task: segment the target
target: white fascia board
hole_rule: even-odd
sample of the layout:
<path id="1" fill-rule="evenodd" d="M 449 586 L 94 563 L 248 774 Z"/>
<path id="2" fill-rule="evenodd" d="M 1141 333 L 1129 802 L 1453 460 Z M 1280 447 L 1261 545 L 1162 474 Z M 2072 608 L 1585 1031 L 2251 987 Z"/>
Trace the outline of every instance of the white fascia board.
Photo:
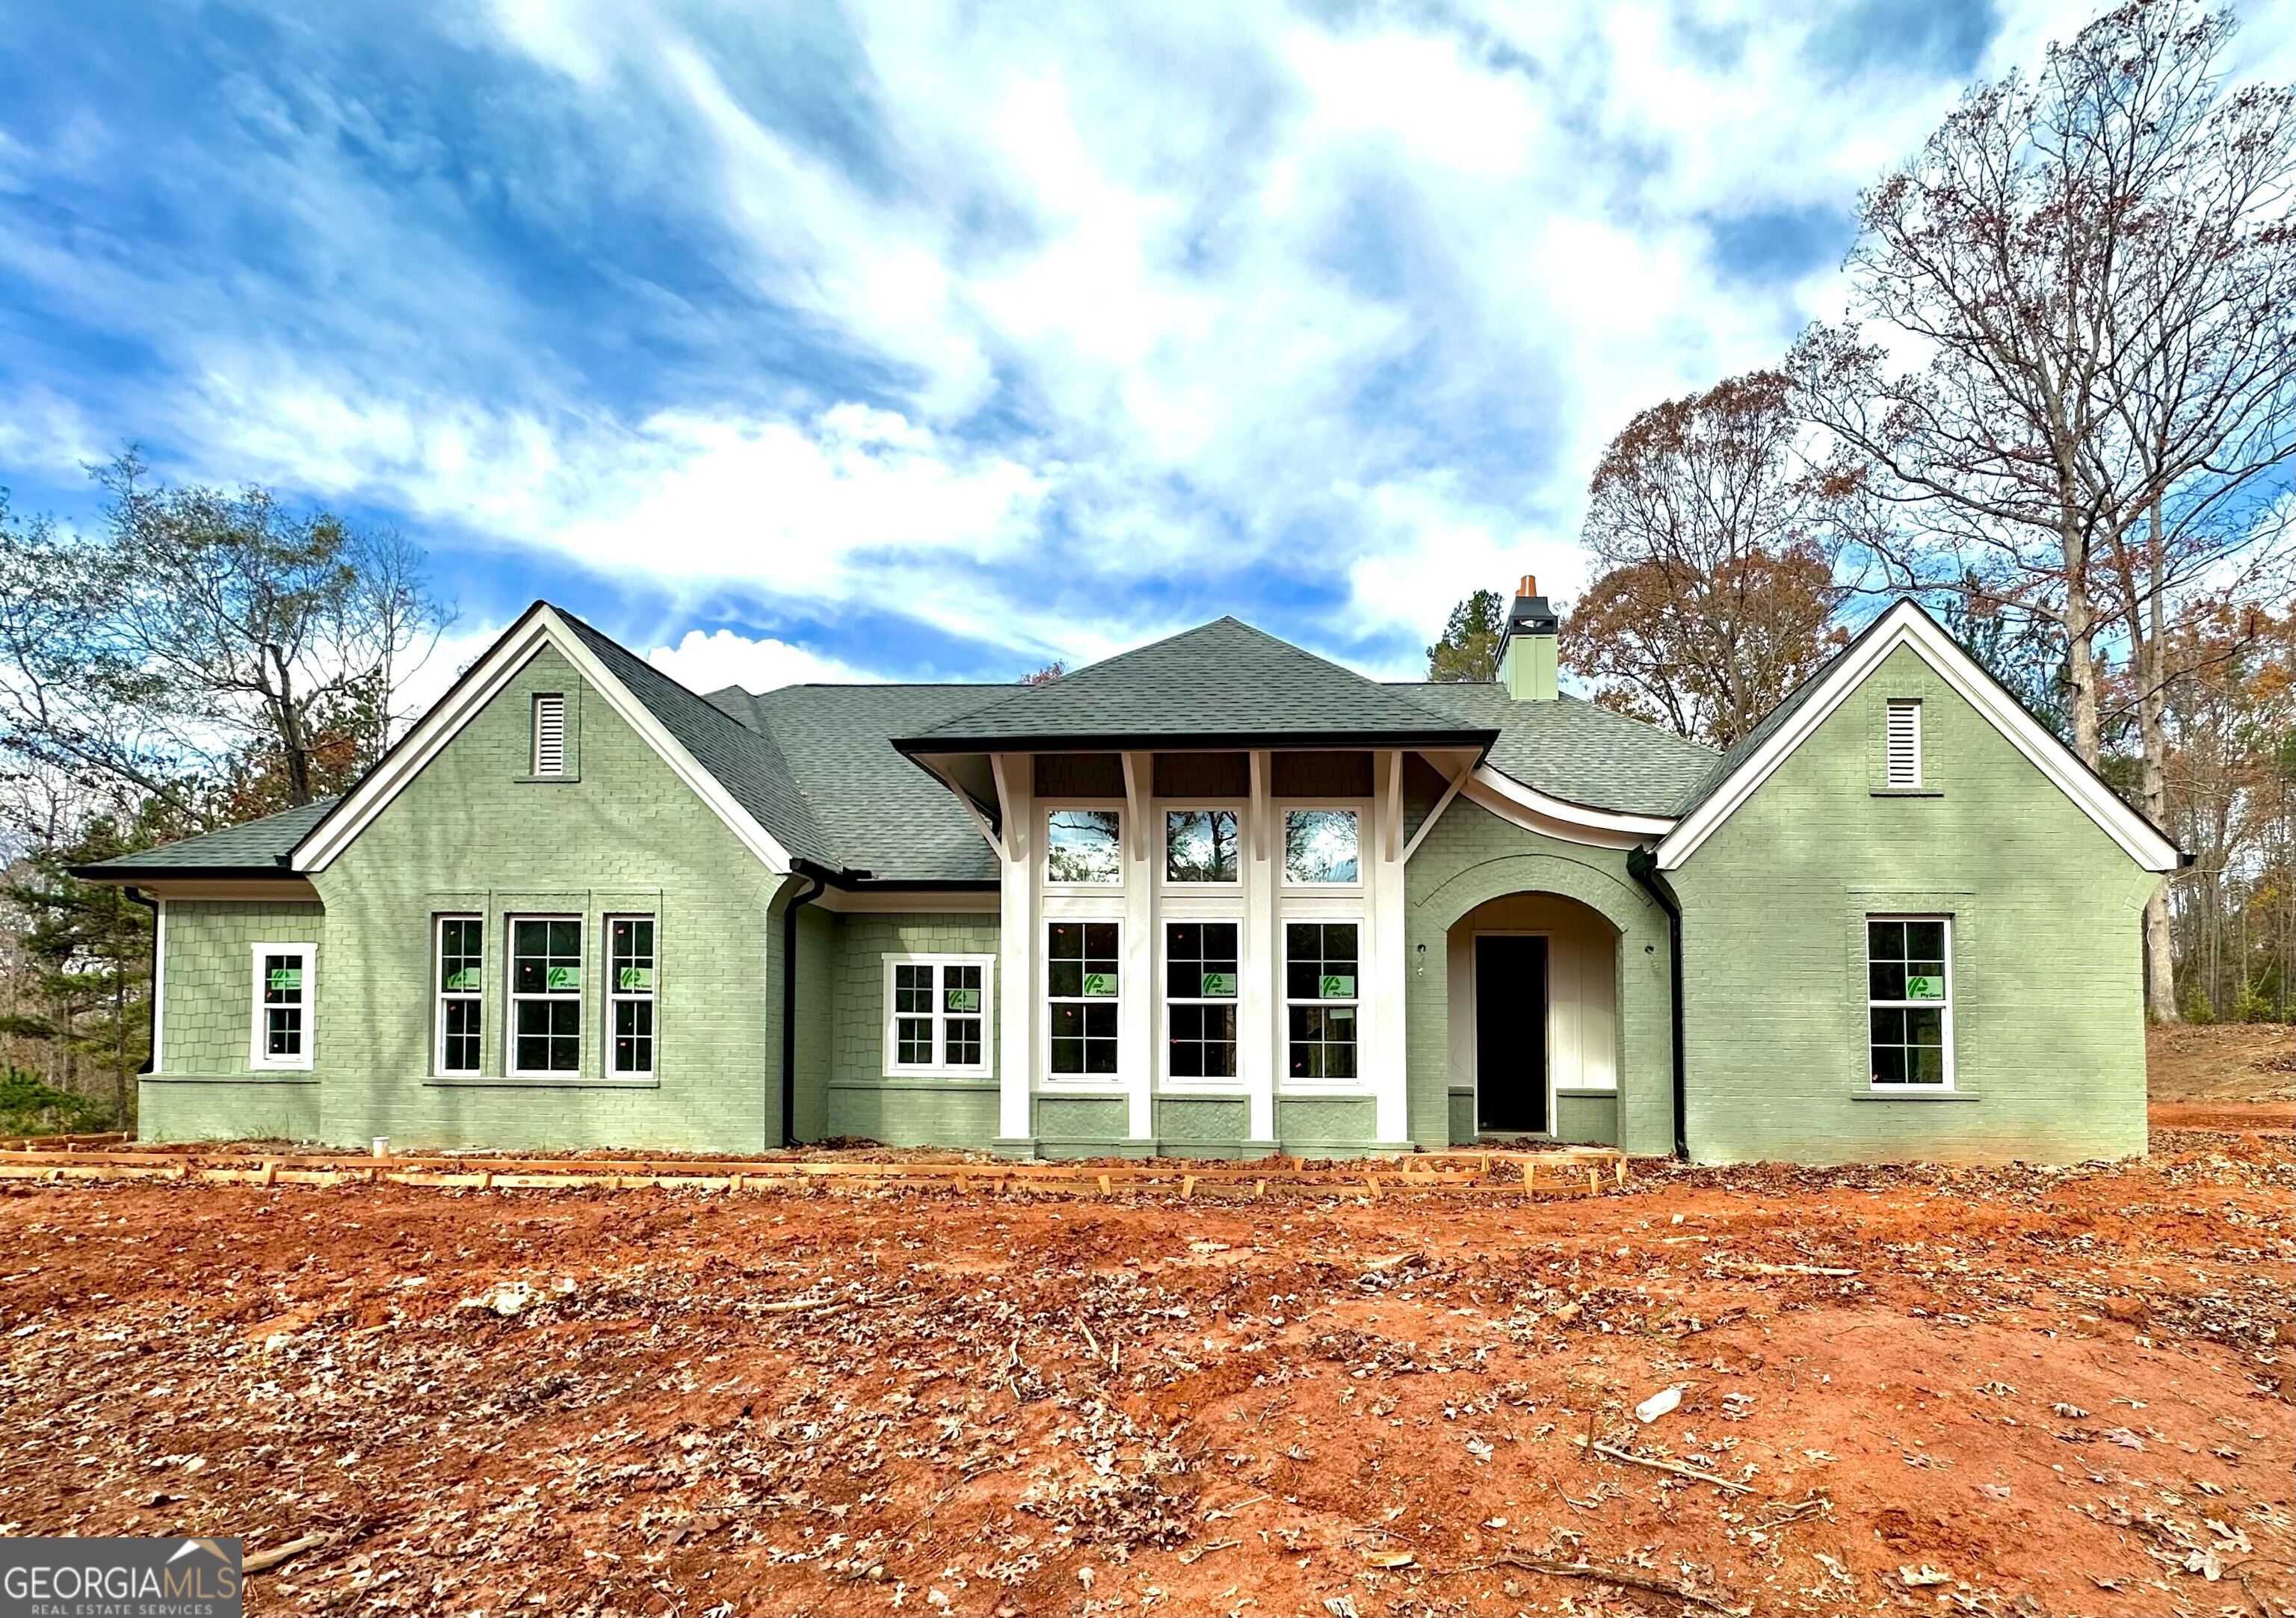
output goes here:
<path id="1" fill-rule="evenodd" d="M 322 872 L 500 692 L 543 645 L 554 648 L 775 875 L 787 875 L 793 862 L 786 850 L 649 712 L 555 612 L 545 604 L 523 626 L 504 637 L 460 685 L 430 710 L 373 771 L 308 835 L 292 855 L 291 868 L 305 872 Z"/>
<path id="2" fill-rule="evenodd" d="M 2171 872 L 2182 864 L 2182 853 L 1985 672 L 1929 615 L 1909 600 L 1900 600 L 1824 678 L 1824 683 L 1780 728 L 1743 760 L 1715 793 L 1679 823 L 1658 847 L 1657 863 L 1661 871 L 1677 869 L 1829 718 L 1888 656 L 1900 646 L 1908 646 L 1953 690 L 1985 719 L 2140 866 L 2153 872 Z"/>
<path id="3" fill-rule="evenodd" d="M 1461 794 L 1506 820 L 1542 834 L 1587 846 L 1629 849 L 1663 836 L 1676 825 L 1672 818 L 1592 809 L 1545 794 L 1487 765 L 1478 766 Z"/>

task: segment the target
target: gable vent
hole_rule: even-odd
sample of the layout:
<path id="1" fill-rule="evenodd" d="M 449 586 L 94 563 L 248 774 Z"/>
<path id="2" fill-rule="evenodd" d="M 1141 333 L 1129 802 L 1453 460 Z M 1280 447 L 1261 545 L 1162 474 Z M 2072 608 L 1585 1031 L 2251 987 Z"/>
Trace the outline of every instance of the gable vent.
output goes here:
<path id="1" fill-rule="evenodd" d="M 1887 785 L 1891 788 L 1919 788 L 1922 784 L 1921 735 L 1921 702 L 1911 700 L 1893 700 L 1887 702 L 1885 753 Z"/>
<path id="2" fill-rule="evenodd" d="M 564 774 L 564 700 L 562 694 L 537 694 L 533 706 L 533 774 L 538 776 L 554 776 Z"/>

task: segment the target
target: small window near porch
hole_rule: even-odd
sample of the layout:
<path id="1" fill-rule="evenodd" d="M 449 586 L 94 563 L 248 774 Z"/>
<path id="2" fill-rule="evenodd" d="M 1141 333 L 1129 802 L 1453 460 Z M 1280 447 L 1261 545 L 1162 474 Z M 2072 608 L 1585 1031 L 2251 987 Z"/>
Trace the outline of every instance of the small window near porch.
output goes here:
<path id="1" fill-rule="evenodd" d="M 1867 924 L 1870 1080 L 1874 1088 L 1949 1088 L 1952 1080 L 1949 960 L 1950 920 L 1945 917 L 1870 917 Z"/>

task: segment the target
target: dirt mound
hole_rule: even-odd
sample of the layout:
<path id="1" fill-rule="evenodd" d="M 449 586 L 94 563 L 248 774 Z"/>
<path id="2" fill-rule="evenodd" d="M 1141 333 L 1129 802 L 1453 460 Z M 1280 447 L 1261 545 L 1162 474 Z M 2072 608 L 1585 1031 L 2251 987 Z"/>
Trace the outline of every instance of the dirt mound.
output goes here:
<path id="1" fill-rule="evenodd" d="M 2159 1025 L 2147 1030 L 2149 1092 L 2152 1102 L 2236 1102 L 2296 1101 L 2296 1026 L 2286 1024 Z"/>

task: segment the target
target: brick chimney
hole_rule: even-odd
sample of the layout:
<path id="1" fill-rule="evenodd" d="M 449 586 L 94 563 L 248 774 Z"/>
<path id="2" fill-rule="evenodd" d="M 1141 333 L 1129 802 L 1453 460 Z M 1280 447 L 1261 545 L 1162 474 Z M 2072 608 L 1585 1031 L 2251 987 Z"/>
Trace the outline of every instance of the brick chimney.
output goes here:
<path id="1" fill-rule="evenodd" d="M 1538 594 L 1535 576 L 1522 575 L 1502 638 L 1497 678 L 1513 698 L 1520 701 L 1554 701 L 1559 695 L 1557 659 L 1559 620 L 1546 597 Z"/>

